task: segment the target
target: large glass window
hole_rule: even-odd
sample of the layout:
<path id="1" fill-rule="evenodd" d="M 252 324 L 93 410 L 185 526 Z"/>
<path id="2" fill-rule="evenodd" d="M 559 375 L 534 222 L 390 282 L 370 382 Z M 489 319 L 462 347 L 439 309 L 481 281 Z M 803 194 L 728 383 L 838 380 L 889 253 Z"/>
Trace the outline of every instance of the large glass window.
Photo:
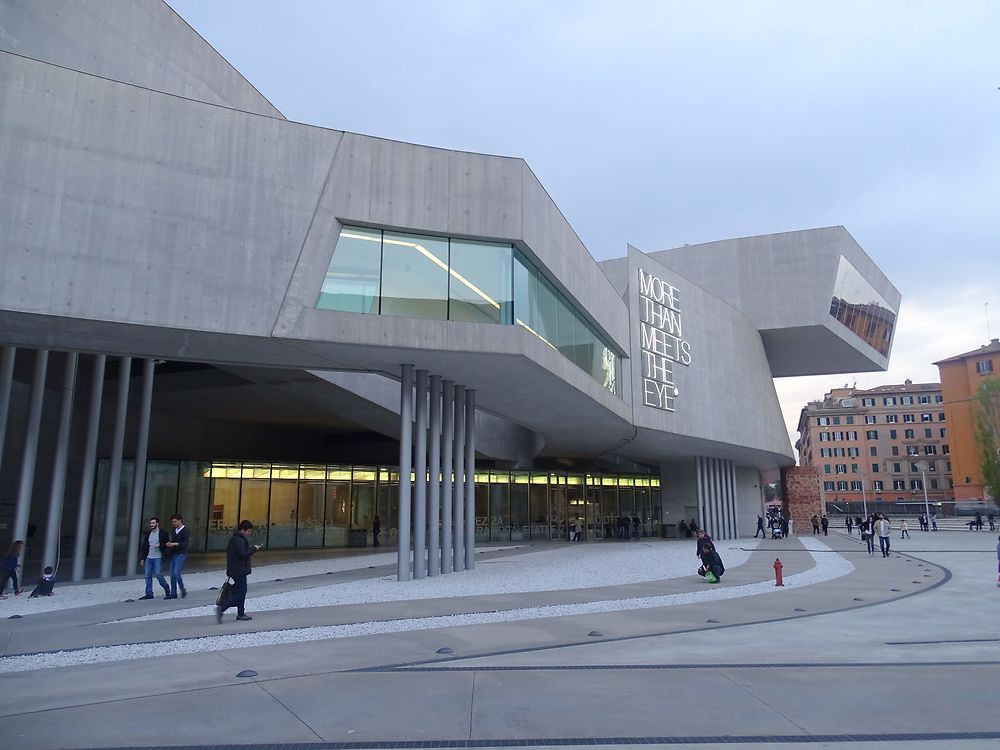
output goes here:
<path id="1" fill-rule="evenodd" d="M 318 547 L 323 545 L 323 525 L 325 482 L 325 466 L 303 466 L 300 470 L 300 479 L 298 487 L 297 519 L 298 523 L 296 546 L 303 547 Z"/>
<path id="2" fill-rule="evenodd" d="M 385 232 L 383 240 L 383 257 L 381 314 L 385 315 L 442 320 L 447 319 L 448 299 L 448 239 Z"/>
<path id="3" fill-rule="evenodd" d="M 478 323 L 512 323 L 512 250 L 511 245 L 451 239 L 450 244 L 450 296 L 449 320 Z"/>
<path id="4" fill-rule="evenodd" d="M 327 272 L 316 308 L 362 313 L 377 313 L 381 267 L 381 231 L 346 226 L 341 233 Z"/>
<path id="5" fill-rule="evenodd" d="M 268 501 L 270 490 L 270 464 L 243 464 L 240 510 L 240 521 L 247 520 L 254 524 L 256 543 L 268 546 Z"/>
<path id="6" fill-rule="evenodd" d="M 613 393 L 621 393 L 618 375 L 620 358 L 582 314 L 532 263 L 509 244 L 418 235 L 344 226 L 317 302 L 317 308 L 351 312 L 466 322 L 521 325 L 558 351 Z"/>
<path id="7" fill-rule="evenodd" d="M 269 547 L 294 547 L 296 543 L 298 480 L 299 469 L 297 465 L 273 465 L 269 515 L 268 543 Z"/>

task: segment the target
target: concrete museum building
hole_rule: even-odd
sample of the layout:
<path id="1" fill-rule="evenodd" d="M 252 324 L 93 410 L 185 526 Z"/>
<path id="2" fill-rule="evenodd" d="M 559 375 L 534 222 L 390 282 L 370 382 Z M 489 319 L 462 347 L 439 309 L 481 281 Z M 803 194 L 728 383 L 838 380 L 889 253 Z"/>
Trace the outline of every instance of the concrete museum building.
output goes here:
<path id="1" fill-rule="evenodd" d="M 885 369 L 901 296 L 844 227 L 787 232 L 645 253 L 629 245 L 625 257 L 597 263 L 524 160 L 408 144 L 289 121 L 160 0 L 0 0 L 0 519 L 4 538 L 26 539 L 28 560 L 72 566 L 72 577 L 106 576 L 134 568 L 142 518 L 182 512 L 197 550 L 222 550 L 239 519 L 250 518 L 269 547 L 316 547 L 371 543 L 371 525 L 379 515 L 384 541 L 415 552 L 399 563 L 401 578 L 470 567 L 474 541 L 616 537 L 623 517 L 647 535 L 673 532 L 680 520 L 694 518 L 721 540 L 752 534 L 761 505 L 760 472 L 795 463 L 771 378 Z"/>

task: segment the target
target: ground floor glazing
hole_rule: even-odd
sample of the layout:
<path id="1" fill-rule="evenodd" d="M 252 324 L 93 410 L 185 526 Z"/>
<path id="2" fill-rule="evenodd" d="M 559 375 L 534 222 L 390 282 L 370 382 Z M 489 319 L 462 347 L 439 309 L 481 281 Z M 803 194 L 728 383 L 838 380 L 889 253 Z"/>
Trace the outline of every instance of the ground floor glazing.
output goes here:
<path id="1" fill-rule="evenodd" d="M 372 522 L 377 514 L 382 525 L 381 543 L 393 545 L 398 531 L 398 468 L 364 465 L 328 465 L 219 461 L 150 461 L 146 471 L 143 520 L 156 515 L 165 526 L 171 514 L 180 512 L 191 531 L 191 551 L 224 550 L 237 524 L 246 518 L 256 525 L 255 542 L 270 548 L 314 548 L 372 544 Z M 619 537 L 622 526 L 618 519 L 627 519 L 639 535 L 657 534 L 661 520 L 660 478 L 651 475 L 487 470 L 475 472 L 476 540 L 480 542 L 566 539 L 577 529 L 581 540 Z M 90 545 L 91 553 L 101 548 L 110 467 L 106 460 L 99 462 Z M 128 535 L 128 500 L 135 466 L 126 461 L 119 482 L 116 545 L 124 545 Z"/>

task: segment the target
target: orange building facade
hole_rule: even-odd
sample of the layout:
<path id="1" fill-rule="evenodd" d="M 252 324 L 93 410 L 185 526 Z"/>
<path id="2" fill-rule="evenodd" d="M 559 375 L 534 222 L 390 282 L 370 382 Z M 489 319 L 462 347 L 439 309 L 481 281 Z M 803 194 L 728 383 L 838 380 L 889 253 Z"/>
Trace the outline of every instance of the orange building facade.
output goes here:
<path id="1" fill-rule="evenodd" d="M 973 398 L 980 387 L 987 379 L 1000 377 L 1000 339 L 993 338 L 990 343 L 975 350 L 936 362 L 939 369 L 946 425 L 949 432 L 955 497 L 957 501 L 983 499 L 987 497 L 980 465 L 980 457 L 975 432 Z"/>

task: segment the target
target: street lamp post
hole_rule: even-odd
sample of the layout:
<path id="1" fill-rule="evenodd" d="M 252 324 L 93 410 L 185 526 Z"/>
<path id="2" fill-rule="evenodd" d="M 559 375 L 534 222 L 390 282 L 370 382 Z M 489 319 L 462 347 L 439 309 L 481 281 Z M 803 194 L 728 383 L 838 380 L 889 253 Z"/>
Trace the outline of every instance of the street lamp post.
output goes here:
<path id="1" fill-rule="evenodd" d="M 931 522 L 930 518 L 929 503 L 926 478 L 926 463 L 921 461 L 921 467 L 922 485 L 925 503 L 925 516 L 927 520 L 927 524 L 929 527 Z"/>

